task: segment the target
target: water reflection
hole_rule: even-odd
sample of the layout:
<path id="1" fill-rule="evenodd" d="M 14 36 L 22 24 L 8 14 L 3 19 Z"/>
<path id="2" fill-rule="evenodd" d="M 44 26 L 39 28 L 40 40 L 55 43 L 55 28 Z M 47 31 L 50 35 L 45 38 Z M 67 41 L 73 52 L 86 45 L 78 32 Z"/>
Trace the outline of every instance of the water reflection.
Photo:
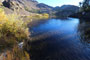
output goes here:
<path id="1" fill-rule="evenodd" d="M 87 42 L 87 40 L 85 40 L 90 38 L 86 37 L 83 37 L 89 34 L 89 31 L 86 32 L 87 28 L 86 30 L 84 29 L 88 27 L 84 26 L 87 24 L 84 22 L 80 22 L 79 19 L 69 18 L 65 20 L 57 19 L 51 19 L 46 21 L 46 22 L 38 24 L 37 26 L 33 26 L 31 29 L 31 31 L 33 31 L 32 35 L 33 39 L 38 40 L 34 42 L 32 42 L 31 46 L 32 46 L 30 50 L 31 55 L 31 59 L 34 60 L 90 60 L 90 49 L 86 48 L 86 47 L 83 43 L 83 42 Z"/>
<path id="2" fill-rule="evenodd" d="M 55 19 L 51 19 L 46 22 L 47 23 L 42 24 L 42 22 L 39 26 L 38 24 L 37 26 L 32 28 L 32 29 L 34 33 L 31 34 L 33 35 L 37 35 L 48 31 L 52 31 L 56 30 L 59 31 L 58 34 L 60 32 L 65 33 L 69 34 L 67 33 L 73 33 L 77 32 L 77 27 L 79 23 L 79 20 L 78 19 L 74 19 L 74 20 L 71 18 L 67 19 L 69 20 L 65 20 Z"/>
<path id="3" fill-rule="evenodd" d="M 81 37 L 82 39 L 81 40 L 83 44 L 88 45 L 89 48 L 90 46 L 90 21 L 89 20 L 81 19 L 81 22 L 79 26 L 79 29 L 81 33 Z"/>

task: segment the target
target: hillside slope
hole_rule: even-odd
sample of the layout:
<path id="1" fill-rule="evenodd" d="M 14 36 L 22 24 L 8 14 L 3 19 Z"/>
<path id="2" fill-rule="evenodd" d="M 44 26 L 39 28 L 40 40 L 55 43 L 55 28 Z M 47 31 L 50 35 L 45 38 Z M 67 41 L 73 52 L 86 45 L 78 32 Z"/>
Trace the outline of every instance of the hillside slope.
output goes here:
<path id="1" fill-rule="evenodd" d="M 53 7 L 47 5 L 42 3 L 39 3 L 35 0 L 0 0 L 0 1 L 6 9 L 9 9 L 18 13 L 18 14 L 25 15 L 30 15 L 31 12 L 31 14 L 34 13 L 47 13 L 51 12 Z M 8 13 L 9 13 L 9 12 L 8 11 Z M 10 11 L 10 13 L 11 13 L 11 12 Z"/>
<path id="2" fill-rule="evenodd" d="M 40 8 L 40 13 L 49 13 L 50 14 L 53 10 L 54 7 L 49 6 L 43 3 L 40 3 L 36 5 L 38 6 L 36 7 Z"/>
<path id="3" fill-rule="evenodd" d="M 56 7 L 56 12 L 57 10 L 56 16 L 61 17 L 68 17 L 68 16 L 78 12 L 79 11 L 79 7 L 78 6 L 70 5 L 64 5 L 60 7 Z M 54 8 L 54 10 L 55 10 L 55 9 Z"/>
<path id="4" fill-rule="evenodd" d="M 4 5 L 5 7 L 17 12 L 17 13 L 25 15 L 27 15 L 31 12 L 28 12 L 33 9 L 39 9 L 39 8 L 35 6 L 39 3 L 37 1 L 31 0 L 5 0 L 1 3 L 3 3 L 3 7 Z"/>

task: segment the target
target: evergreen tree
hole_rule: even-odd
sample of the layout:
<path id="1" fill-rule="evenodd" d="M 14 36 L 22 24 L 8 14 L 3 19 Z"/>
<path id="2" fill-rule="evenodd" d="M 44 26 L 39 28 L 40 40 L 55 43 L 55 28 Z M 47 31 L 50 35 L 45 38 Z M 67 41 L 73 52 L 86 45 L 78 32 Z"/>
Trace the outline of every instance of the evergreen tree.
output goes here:
<path id="1" fill-rule="evenodd" d="M 84 1 L 79 3 L 81 8 L 80 11 L 90 11 L 90 0 L 84 0 Z"/>

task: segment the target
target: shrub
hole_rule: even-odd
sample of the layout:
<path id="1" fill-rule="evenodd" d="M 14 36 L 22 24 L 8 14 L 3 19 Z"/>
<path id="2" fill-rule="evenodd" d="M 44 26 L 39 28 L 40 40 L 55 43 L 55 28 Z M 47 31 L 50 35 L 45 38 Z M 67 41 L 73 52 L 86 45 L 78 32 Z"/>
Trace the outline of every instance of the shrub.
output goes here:
<path id="1" fill-rule="evenodd" d="M 42 18 L 42 15 L 38 14 L 34 15 L 33 17 L 38 19 Z"/>
<path id="2" fill-rule="evenodd" d="M 16 13 L 7 15 L 4 13 L 4 10 L 0 8 L 0 41 L 2 41 L 2 43 L 0 43 L 0 45 L 10 45 L 14 44 L 18 42 L 20 42 L 25 39 L 29 36 L 28 27 L 27 29 L 27 24 L 25 23 L 24 22 L 19 16 L 20 15 L 14 14 Z"/>
<path id="3" fill-rule="evenodd" d="M 43 18 L 49 18 L 49 14 L 45 13 L 42 14 Z"/>
<path id="4" fill-rule="evenodd" d="M 24 51 L 25 50 L 20 49 L 16 46 L 11 51 L 8 50 L 8 51 L 6 51 L 5 55 L 3 56 L 2 60 L 30 60 L 29 54 L 26 51 Z M 5 56 L 6 55 L 6 56 Z"/>
<path id="5" fill-rule="evenodd" d="M 28 18 L 33 19 L 39 20 L 40 19 L 48 19 L 49 18 L 49 14 L 45 13 L 41 14 L 36 14 L 28 16 Z"/>

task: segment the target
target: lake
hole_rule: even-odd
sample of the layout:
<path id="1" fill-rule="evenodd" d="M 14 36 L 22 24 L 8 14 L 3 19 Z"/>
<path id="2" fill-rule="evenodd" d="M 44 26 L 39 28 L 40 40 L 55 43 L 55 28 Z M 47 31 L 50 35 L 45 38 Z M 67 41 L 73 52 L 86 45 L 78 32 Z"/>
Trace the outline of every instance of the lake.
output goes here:
<path id="1" fill-rule="evenodd" d="M 73 18 L 70 18 L 66 19 L 52 19 L 44 20 L 37 22 L 31 27 L 30 26 L 31 36 L 35 41 L 34 40 L 31 44 L 30 54 L 31 56 L 31 60 L 90 60 L 90 23 L 88 22 L 83 21 L 79 19 Z"/>

